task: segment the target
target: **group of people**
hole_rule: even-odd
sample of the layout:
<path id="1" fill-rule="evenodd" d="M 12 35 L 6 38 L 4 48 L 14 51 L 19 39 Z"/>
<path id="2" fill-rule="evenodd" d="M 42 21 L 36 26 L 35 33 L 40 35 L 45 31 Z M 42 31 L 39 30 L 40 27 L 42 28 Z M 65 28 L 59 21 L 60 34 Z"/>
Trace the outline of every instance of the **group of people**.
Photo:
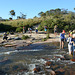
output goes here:
<path id="1" fill-rule="evenodd" d="M 75 31 L 73 34 L 73 31 L 69 31 L 69 34 L 67 39 L 65 36 L 65 30 L 63 30 L 60 34 L 60 49 L 63 49 L 64 47 L 64 42 L 67 41 L 68 43 L 69 56 L 70 55 L 71 55 L 74 50 L 75 46 Z M 57 31 L 57 25 L 55 25 L 54 28 L 54 33 L 56 37 Z"/>
<path id="2" fill-rule="evenodd" d="M 68 44 L 69 55 L 71 55 L 74 50 L 75 44 L 75 34 L 74 34 L 71 32 L 69 32 L 68 38 L 65 38 L 65 30 L 63 30 L 61 34 L 60 32 L 60 48 L 64 49 L 62 48 L 64 48 L 64 44 L 65 40 L 69 43 Z"/>
<path id="3" fill-rule="evenodd" d="M 32 33 L 32 28 L 28 28 L 29 33 Z M 38 28 L 36 26 L 35 33 L 38 33 Z"/>
<path id="4" fill-rule="evenodd" d="M 32 28 L 28 28 L 29 33 L 32 33 Z"/>
<path id="5" fill-rule="evenodd" d="M 75 42 L 75 34 L 73 34 L 70 30 L 69 33 L 68 38 L 65 38 L 65 30 L 63 30 L 60 34 L 60 49 L 63 49 L 64 47 L 64 42 L 67 41 L 68 42 L 68 46 L 69 54 L 70 56 L 72 53 L 73 50 L 74 52 Z M 54 28 L 54 33 L 56 37 L 57 31 L 57 25 L 55 25 Z M 5 38 L 7 41 L 7 37 L 8 38 L 6 33 L 4 33 L 3 37 L 3 41 Z M 44 30 L 46 34 L 47 31 L 47 26 L 44 26 Z M 38 28 L 36 26 L 35 32 L 38 33 Z M 30 28 L 28 28 L 30 34 L 32 31 L 32 29 Z M 24 29 L 24 27 L 22 28 Z M 23 31 L 24 34 L 24 30 Z"/>
<path id="6" fill-rule="evenodd" d="M 56 36 L 57 30 L 57 25 L 55 25 L 54 29 L 54 33 Z M 44 27 L 45 35 L 47 32 L 48 26 L 47 28 L 46 24 Z M 32 28 L 28 28 L 29 33 L 33 32 L 32 31 Z M 38 27 L 35 28 L 35 33 L 38 33 Z M 23 27 L 23 33 L 25 33 L 25 27 Z"/>
<path id="7" fill-rule="evenodd" d="M 64 47 L 64 42 L 67 41 L 68 43 L 69 56 L 70 54 L 71 56 L 73 49 L 74 51 L 75 43 L 75 34 L 72 34 L 72 32 L 70 30 L 68 38 L 65 37 L 65 30 L 63 30 L 60 34 L 60 49 L 63 49 Z M 54 26 L 54 31 L 55 37 L 57 34 L 57 30 L 58 32 L 57 27 L 57 25 Z M 47 26 L 45 24 L 44 29 L 45 33 L 47 33 Z M 35 32 L 38 33 L 38 30 L 36 26 Z M 30 32 L 31 32 L 31 31 L 30 30 Z"/>

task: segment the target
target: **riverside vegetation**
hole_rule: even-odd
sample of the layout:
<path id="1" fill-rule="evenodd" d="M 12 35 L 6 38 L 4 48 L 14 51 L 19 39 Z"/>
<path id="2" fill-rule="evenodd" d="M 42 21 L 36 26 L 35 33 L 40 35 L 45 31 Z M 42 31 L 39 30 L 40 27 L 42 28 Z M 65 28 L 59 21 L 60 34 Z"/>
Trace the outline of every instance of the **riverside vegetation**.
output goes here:
<path id="1" fill-rule="evenodd" d="M 56 9 L 52 9 L 48 11 L 44 12 L 41 12 L 37 15 L 40 15 L 40 17 L 35 17 L 32 19 L 19 19 L 13 20 L 7 21 L 9 20 L 3 21 L 1 21 L 0 24 L 0 31 L 9 31 L 22 32 L 23 31 L 23 27 L 25 27 L 26 32 L 30 26 L 31 28 L 36 25 L 39 24 L 38 30 L 42 30 L 40 31 L 44 30 L 44 28 L 45 24 L 50 31 L 51 32 L 53 32 L 54 27 L 56 24 L 58 28 L 58 32 L 61 32 L 63 30 L 67 31 L 71 30 L 69 29 L 74 30 L 75 26 L 75 13 L 70 11 L 70 12 L 65 9 L 66 10 L 63 10 L 58 8 Z"/>

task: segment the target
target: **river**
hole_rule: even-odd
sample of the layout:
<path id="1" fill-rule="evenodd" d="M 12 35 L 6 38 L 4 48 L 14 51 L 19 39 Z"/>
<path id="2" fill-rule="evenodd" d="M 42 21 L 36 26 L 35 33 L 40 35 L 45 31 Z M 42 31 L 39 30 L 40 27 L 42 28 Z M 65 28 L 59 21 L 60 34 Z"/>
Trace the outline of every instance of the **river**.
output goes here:
<path id="1" fill-rule="evenodd" d="M 71 75 L 72 72 L 72 74 L 73 75 L 74 75 L 73 73 L 75 73 L 75 63 L 69 60 L 71 59 L 68 55 L 67 43 L 66 45 L 65 43 L 65 49 L 59 49 L 59 42 L 53 42 L 51 43 L 36 44 L 32 44 L 30 45 L 25 47 L 21 47 L 16 49 L 13 47 L 5 47 L 1 46 L 0 49 L 0 75 L 47 75 L 45 71 L 44 69 L 43 71 L 43 67 L 42 67 L 41 71 L 44 73 L 38 73 L 38 72 L 34 74 L 33 72 L 32 74 L 29 68 L 30 63 L 31 64 L 35 65 L 33 64 L 39 64 L 39 66 L 43 66 L 45 63 L 46 60 L 46 62 L 48 61 L 52 63 L 50 66 L 50 70 L 52 70 L 57 72 L 57 70 L 61 68 L 61 69 L 65 71 L 60 73 L 59 74 L 64 75 Z M 57 74 L 55 75 L 58 75 L 58 72 Z"/>

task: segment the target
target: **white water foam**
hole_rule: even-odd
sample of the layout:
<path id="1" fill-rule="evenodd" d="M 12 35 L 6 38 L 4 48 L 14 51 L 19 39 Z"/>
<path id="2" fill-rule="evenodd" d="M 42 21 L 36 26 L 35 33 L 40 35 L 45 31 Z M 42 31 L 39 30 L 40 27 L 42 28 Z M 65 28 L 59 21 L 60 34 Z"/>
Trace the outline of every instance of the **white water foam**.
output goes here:
<path id="1" fill-rule="evenodd" d="M 22 52 L 27 52 L 31 51 L 29 52 L 41 51 L 43 49 L 35 49 L 31 50 L 17 50 L 13 51 L 1 52 L 0 55 L 7 54 L 9 55 L 11 53 Z"/>

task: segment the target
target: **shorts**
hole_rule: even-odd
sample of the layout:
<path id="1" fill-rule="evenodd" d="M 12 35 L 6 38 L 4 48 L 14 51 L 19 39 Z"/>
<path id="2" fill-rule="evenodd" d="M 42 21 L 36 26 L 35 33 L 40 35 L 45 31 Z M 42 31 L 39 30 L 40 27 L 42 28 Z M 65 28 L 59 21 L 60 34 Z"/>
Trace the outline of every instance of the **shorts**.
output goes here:
<path id="1" fill-rule="evenodd" d="M 69 52 L 73 51 L 73 46 L 68 44 L 68 48 Z"/>
<path id="2" fill-rule="evenodd" d="M 44 30 L 47 31 L 47 29 Z"/>
<path id="3" fill-rule="evenodd" d="M 58 32 L 56 31 L 55 29 L 54 33 Z"/>
<path id="4" fill-rule="evenodd" d="M 38 32 L 38 30 L 34 30 L 37 32 Z"/>
<path id="5" fill-rule="evenodd" d="M 64 42 L 64 39 L 62 39 L 60 40 Z"/>

